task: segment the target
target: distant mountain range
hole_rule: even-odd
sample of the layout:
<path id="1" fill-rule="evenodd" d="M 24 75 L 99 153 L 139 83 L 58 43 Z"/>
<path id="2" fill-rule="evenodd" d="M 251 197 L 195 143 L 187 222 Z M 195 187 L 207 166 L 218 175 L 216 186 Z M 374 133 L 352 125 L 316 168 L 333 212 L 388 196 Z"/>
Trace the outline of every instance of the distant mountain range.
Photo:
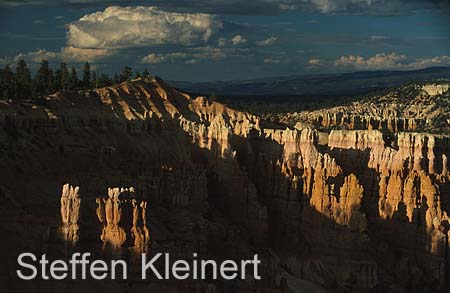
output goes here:
<path id="1" fill-rule="evenodd" d="M 450 79 L 450 67 L 431 67 L 426 69 L 406 71 L 362 71 L 347 73 L 305 75 L 274 77 L 246 80 L 203 82 L 190 82 L 170 81 L 169 84 L 184 91 L 198 94 L 224 96 L 229 97 L 233 96 L 246 97 L 264 96 L 265 97 L 275 96 L 279 97 L 300 96 L 350 96 L 367 93 L 376 90 L 382 90 L 387 88 L 396 87 L 409 82 L 420 82 L 438 79 Z"/>

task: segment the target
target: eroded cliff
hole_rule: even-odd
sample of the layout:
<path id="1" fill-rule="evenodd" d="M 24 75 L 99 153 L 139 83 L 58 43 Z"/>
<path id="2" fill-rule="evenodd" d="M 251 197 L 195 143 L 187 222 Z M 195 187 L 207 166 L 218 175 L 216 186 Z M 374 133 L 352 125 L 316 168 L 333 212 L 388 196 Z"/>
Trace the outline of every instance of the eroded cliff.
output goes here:
<path id="1" fill-rule="evenodd" d="M 450 129 L 450 118 L 449 114 L 450 94 L 448 82 L 425 84 L 411 84 L 379 94 L 374 94 L 359 98 L 351 102 L 345 102 L 341 105 L 313 111 L 275 114 L 269 116 L 276 116 L 276 120 L 293 125 L 300 126 L 306 124 L 316 128 L 326 129 L 375 130 L 394 133 L 399 132 L 414 132 L 447 133 Z"/>
<path id="2" fill-rule="evenodd" d="M 36 104 L 26 101 L 0 104 L 1 177 L 0 188 L 3 201 L 2 235 L 11 235 L 4 245 L 15 244 L 15 253 L 28 248 L 45 252 L 49 247 L 63 256 L 67 249 L 58 251 L 58 245 L 52 242 L 52 227 L 60 227 L 64 241 L 107 257 L 130 257 L 142 251 L 162 251 L 189 258 L 193 251 L 210 257 L 238 259 L 258 251 L 263 255 L 263 281 L 247 280 L 236 284 L 236 293 L 255 287 L 281 291 L 280 283 L 294 291 L 312 287 L 318 290 L 357 291 L 394 288 L 444 288 L 446 279 L 444 254 L 448 247 L 448 232 L 445 228 L 450 207 L 449 163 L 450 143 L 448 137 L 421 133 L 383 132 L 376 130 L 334 130 L 328 133 L 309 128 L 295 129 L 280 125 L 275 127 L 253 115 L 234 110 L 204 97 L 193 97 L 172 88 L 158 78 L 134 81 L 85 93 L 57 93 Z M 178 291 L 197 286 L 226 292 L 226 284 L 212 280 L 194 284 L 148 283 L 136 282 L 134 290 L 171 287 Z M 60 187 L 67 182 L 80 186 L 80 190 L 64 185 L 61 200 L 57 197 Z M 7 273 L 1 276 L 15 289 L 14 278 Z M 132 189 L 107 189 L 111 186 L 133 186 Z"/>

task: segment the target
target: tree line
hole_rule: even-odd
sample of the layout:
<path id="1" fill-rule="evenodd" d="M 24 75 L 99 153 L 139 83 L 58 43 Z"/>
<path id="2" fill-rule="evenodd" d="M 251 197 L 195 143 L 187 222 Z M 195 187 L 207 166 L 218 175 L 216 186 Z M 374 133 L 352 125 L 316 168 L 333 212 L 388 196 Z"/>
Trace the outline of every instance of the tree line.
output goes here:
<path id="1" fill-rule="evenodd" d="M 116 72 L 111 78 L 107 73 L 97 74 L 97 71 L 91 69 L 91 66 L 87 61 L 84 65 L 80 77 L 75 67 L 69 68 L 67 64 L 62 62 L 56 70 L 51 69 L 48 60 L 42 60 L 37 71 L 33 77 L 24 59 L 22 59 L 16 63 L 15 73 L 8 64 L 0 70 L 0 99 L 9 99 L 13 100 L 28 99 L 36 99 L 59 91 L 68 92 L 66 91 L 87 90 L 117 84 L 135 78 L 143 77 L 145 78 L 149 76 L 149 72 L 146 68 L 142 73 L 137 72 L 134 75 L 131 67 L 125 66 L 118 75 Z"/>

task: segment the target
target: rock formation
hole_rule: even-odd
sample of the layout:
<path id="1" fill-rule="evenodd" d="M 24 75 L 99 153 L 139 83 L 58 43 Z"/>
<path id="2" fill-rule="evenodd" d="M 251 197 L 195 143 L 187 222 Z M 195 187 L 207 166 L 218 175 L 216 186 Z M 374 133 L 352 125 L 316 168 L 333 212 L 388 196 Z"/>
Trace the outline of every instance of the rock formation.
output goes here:
<path id="1" fill-rule="evenodd" d="M 104 244 L 104 249 L 111 248 L 113 252 L 120 254 L 120 250 L 128 240 L 128 246 L 136 253 L 146 252 L 150 243 L 150 235 L 147 226 L 147 201 L 138 201 L 134 198 L 134 190 L 131 186 L 130 188 L 108 188 L 108 198 L 96 198 L 97 206 L 96 214 L 98 219 L 103 226 L 100 238 Z"/>
<path id="2" fill-rule="evenodd" d="M 339 291 L 386 291 L 390 288 L 412 288 L 418 291 L 445 287 L 445 254 L 448 249 L 446 225 L 450 208 L 450 141 L 448 136 L 417 132 L 423 127 L 436 126 L 444 111 L 433 106 L 434 101 L 423 89 L 415 88 L 410 97 L 401 91 L 371 103 L 358 103 L 310 113 L 301 113 L 291 119 L 304 124 L 296 128 L 280 124 L 271 124 L 254 115 L 232 109 L 202 97 L 192 97 L 173 88 L 157 77 L 120 84 L 84 93 L 60 93 L 47 97 L 41 105 L 10 103 L 0 103 L 0 131 L 2 164 L 0 184 L 15 195 L 13 212 L 37 205 L 40 209 L 31 209 L 33 226 L 52 226 L 54 197 L 47 196 L 54 181 L 75 178 L 83 184 L 83 215 L 97 217 L 101 224 L 101 236 L 99 241 L 97 222 L 85 220 L 80 235 L 96 232 L 95 237 L 80 237 L 86 247 L 93 250 L 103 243 L 103 251 L 123 256 L 127 251 L 137 253 L 149 250 L 151 226 L 152 249 L 169 252 L 175 257 L 189 257 L 193 252 L 219 258 L 234 258 L 260 251 L 265 255 L 265 276 L 261 282 L 241 282 L 238 289 L 263 288 L 277 291 L 282 277 L 287 287 L 298 291 L 305 290 L 297 284 L 313 283 L 322 290 Z M 137 190 L 110 188 L 106 198 L 96 197 L 106 186 L 135 186 Z M 63 223 L 73 223 L 66 212 L 71 205 L 64 203 Z M 25 231 L 23 239 L 39 238 L 20 224 L 16 224 Z M 65 186 L 63 194 L 76 194 L 75 190 Z M 225 285 L 216 282 L 217 291 L 222 292 Z"/>
<path id="3" fill-rule="evenodd" d="M 422 90 L 426 92 L 428 95 L 433 96 L 440 95 L 449 91 L 450 87 L 450 84 L 446 83 L 440 84 L 432 83 L 434 84 L 426 84 L 422 86 Z"/>
<path id="4" fill-rule="evenodd" d="M 78 222 L 80 214 L 80 206 L 81 200 L 79 194 L 79 187 L 74 187 L 68 183 L 63 185 L 63 187 L 60 201 L 61 205 L 60 211 L 62 224 L 60 227 L 60 233 L 63 240 L 72 245 L 76 245 L 79 239 L 79 226 Z"/>
<path id="5" fill-rule="evenodd" d="M 423 131 L 435 133 L 444 133 L 450 131 L 449 102 L 450 93 L 448 83 L 430 84 L 421 85 L 413 84 L 379 95 L 370 95 L 345 105 L 311 111 L 277 114 L 276 120 L 292 125 L 296 125 L 301 128 L 305 124 L 318 128 L 329 130 L 334 129 L 365 130 L 378 130 L 391 133 L 400 132 L 418 132 Z"/>

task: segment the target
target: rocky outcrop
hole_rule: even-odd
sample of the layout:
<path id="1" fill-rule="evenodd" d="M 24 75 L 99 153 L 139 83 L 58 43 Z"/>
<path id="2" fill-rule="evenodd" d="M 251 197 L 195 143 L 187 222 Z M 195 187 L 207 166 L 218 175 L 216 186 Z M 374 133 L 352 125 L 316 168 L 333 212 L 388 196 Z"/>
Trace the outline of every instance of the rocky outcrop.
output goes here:
<path id="1" fill-rule="evenodd" d="M 448 231 L 441 229 L 448 221 L 448 215 L 449 207 L 448 203 L 449 193 L 448 161 L 446 160 L 450 145 L 448 137 L 418 133 L 399 133 L 389 138 L 384 137 L 380 132 L 374 131 L 361 132 L 347 131 L 331 131 L 330 136 L 330 146 L 340 153 L 348 152 L 349 156 L 346 158 L 341 155 L 340 162 L 344 169 L 352 169 L 357 171 L 364 187 L 364 196 L 363 209 L 367 211 L 371 225 L 375 229 L 379 229 L 378 238 L 393 243 L 408 256 L 413 251 L 420 255 L 421 263 L 430 271 L 432 267 L 443 265 L 439 262 L 432 262 L 428 255 L 440 258 L 444 257 L 446 248 L 445 239 L 449 236 Z M 354 157 L 351 152 L 358 151 L 366 153 L 361 159 L 363 163 L 355 166 Z M 437 274 L 436 278 L 443 280 L 445 276 Z"/>
<path id="2" fill-rule="evenodd" d="M 274 193 L 267 195 L 273 201 L 269 204 L 279 210 L 271 216 L 279 215 L 283 227 L 292 227 L 289 231 L 299 231 L 314 243 L 314 250 L 327 253 L 332 249 L 335 257 L 346 258 L 348 267 L 344 268 L 371 288 L 378 282 L 374 272 L 387 269 L 382 267 L 376 268 L 376 261 L 368 249 L 359 249 L 355 244 L 370 245 L 365 235 L 367 228 L 382 232 L 377 233 L 377 241 L 392 242 L 411 258 L 414 252 L 422 255 L 419 262 L 429 270 L 440 263 L 429 260 L 428 254 L 442 259 L 445 248 L 444 241 L 448 234 L 440 232 L 440 227 L 448 221 L 449 178 L 446 174 L 449 167 L 446 159 L 450 149 L 449 139 L 441 136 L 415 133 L 399 133 L 395 135 L 385 135 L 378 131 L 361 131 L 333 130 L 327 135 L 305 128 L 301 130 L 264 130 L 266 137 L 275 141 L 283 147 L 277 153 L 282 159 L 277 163 L 280 171 L 279 178 L 287 178 L 291 190 L 278 187 Z M 356 260 L 365 255 L 370 274 L 366 275 L 358 273 L 351 268 L 358 267 Z M 295 205 L 302 212 L 300 217 L 283 219 L 282 215 L 288 214 Z M 288 201 L 290 194 L 303 194 L 307 200 Z M 277 186 L 277 180 L 262 179 L 271 186 Z M 331 238 L 341 247 L 337 250 L 329 244 Z M 264 149 L 265 154 L 274 153 L 273 149 Z M 291 240 L 295 239 L 295 235 L 290 232 Z M 352 246 L 353 253 L 346 252 Z M 345 282 L 345 274 L 340 281 Z M 328 139 L 319 139 L 325 135 Z M 441 274 L 435 278 L 444 278 Z"/>
<path id="3" fill-rule="evenodd" d="M 447 83 L 441 84 L 429 84 L 423 85 L 413 84 L 396 89 L 384 94 L 368 96 L 344 105 L 312 111 L 274 114 L 272 118 L 291 125 L 301 127 L 306 124 L 312 127 L 328 130 L 335 129 L 360 130 L 378 130 L 391 133 L 400 132 L 419 132 L 423 131 L 440 134 L 450 131 L 449 102 L 450 91 Z"/>
<path id="4" fill-rule="evenodd" d="M 344 182 L 339 191 L 339 197 L 332 197 L 331 208 L 333 214 L 333 218 L 336 223 L 341 225 L 348 226 L 351 231 L 356 231 L 363 232 L 367 227 L 367 222 L 366 215 L 361 210 L 363 194 L 364 189 L 359 183 L 358 179 L 354 174 L 344 177 Z"/>
<path id="5" fill-rule="evenodd" d="M 60 198 L 61 206 L 60 210 L 61 218 L 62 223 L 59 230 L 61 236 L 64 241 L 72 245 L 76 245 L 79 240 L 79 225 L 78 223 L 80 215 L 80 206 L 81 200 L 79 194 L 79 187 L 74 187 L 68 183 L 63 185 L 62 193 Z"/>
<path id="6" fill-rule="evenodd" d="M 404 131 L 416 131 L 420 129 L 424 129 L 426 127 L 427 123 L 426 119 L 422 118 L 408 118 L 394 117 L 389 114 L 385 116 L 379 117 L 367 115 L 349 114 L 348 110 L 344 109 L 338 112 L 334 112 L 334 110 L 317 112 L 312 114 L 310 113 L 304 116 L 304 119 L 301 114 L 297 119 L 301 121 L 306 121 L 310 123 L 315 127 L 328 129 L 341 128 L 353 130 L 375 130 L 395 132 Z"/>
<path id="7" fill-rule="evenodd" d="M 383 147 L 386 143 L 381 132 L 379 131 L 359 131 L 331 130 L 328 136 L 328 147 L 332 149 L 334 148 L 341 149 L 353 149 L 362 151 L 366 149 L 371 149 Z"/>
<path id="8" fill-rule="evenodd" d="M 422 90 L 426 92 L 429 96 L 433 96 L 440 95 L 449 91 L 450 87 L 450 84 L 446 83 L 442 84 L 426 84 L 422 86 Z"/>
<path id="9" fill-rule="evenodd" d="M 131 186 L 130 188 L 108 188 L 108 198 L 96 198 L 97 206 L 96 212 L 98 219 L 103 226 L 100 238 L 104 244 L 104 249 L 110 249 L 116 253 L 120 253 L 120 249 L 127 243 L 127 247 L 129 247 L 136 253 L 141 253 L 147 251 L 150 241 L 150 234 L 147 225 L 147 201 L 138 201 L 134 198 L 134 190 Z"/>
<path id="10" fill-rule="evenodd" d="M 444 265 L 446 231 L 443 227 L 450 209 L 449 164 L 450 147 L 448 138 L 438 135 L 397 131 L 419 129 L 420 123 L 408 119 L 427 119 L 410 113 L 402 117 L 395 106 L 365 103 L 329 110 L 320 131 L 304 125 L 296 129 L 268 123 L 251 114 L 234 110 L 204 97 L 193 97 L 172 88 L 157 78 L 129 82 L 85 93 L 59 93 L 49 97 L 41 104 L 0 104 L 1 140 L 5 141 L 0 150 L 3 160 L 1 181 L 24 207 L 40 205 L 33 213 L 41 219 L 55 214 L 54 197 L 46 197 L 54 181 L 76 180 L 83 183 L 83 216 L 97 217 L 99 223 L 87 217 L 81 229 L 67 229 L 66 240 L 72 243 L 75 233 L 90 250 L 102 245 L 106 255 L 121 256 L 148 251 L 151 237 L 152 248 L 184 259 L 194 252 L 219 258 L 243 256 L 263 248 L 269 251 L 266 273 L 270 280 L 265 283 L 239 284 L 243 288 L 259 287 L 276 288 L 281 273 L 288 282 L 308 281 L 328 290 L 355 291 L 386 290 L 391 286 L 404 286 L 413 279 L 418 290 L 445 278 L 436 268 Z M 133 186 L 137 188 L 109 188 L 107 197 L 97 197 L 106 186 Z M 75 188 L 64 187 L 63 194 L 76 194 Z M 337 122 L 343 128 L 368 130 L 328 129 Z M 73 224 L 65 211 L 62 224 Z M 64 203 L 64 211 L 70 210 L 72 205 Z M 315 120 L 317 112 L 307 116 Z M 298 288 L 291 283 L 285 287 Z"/>

